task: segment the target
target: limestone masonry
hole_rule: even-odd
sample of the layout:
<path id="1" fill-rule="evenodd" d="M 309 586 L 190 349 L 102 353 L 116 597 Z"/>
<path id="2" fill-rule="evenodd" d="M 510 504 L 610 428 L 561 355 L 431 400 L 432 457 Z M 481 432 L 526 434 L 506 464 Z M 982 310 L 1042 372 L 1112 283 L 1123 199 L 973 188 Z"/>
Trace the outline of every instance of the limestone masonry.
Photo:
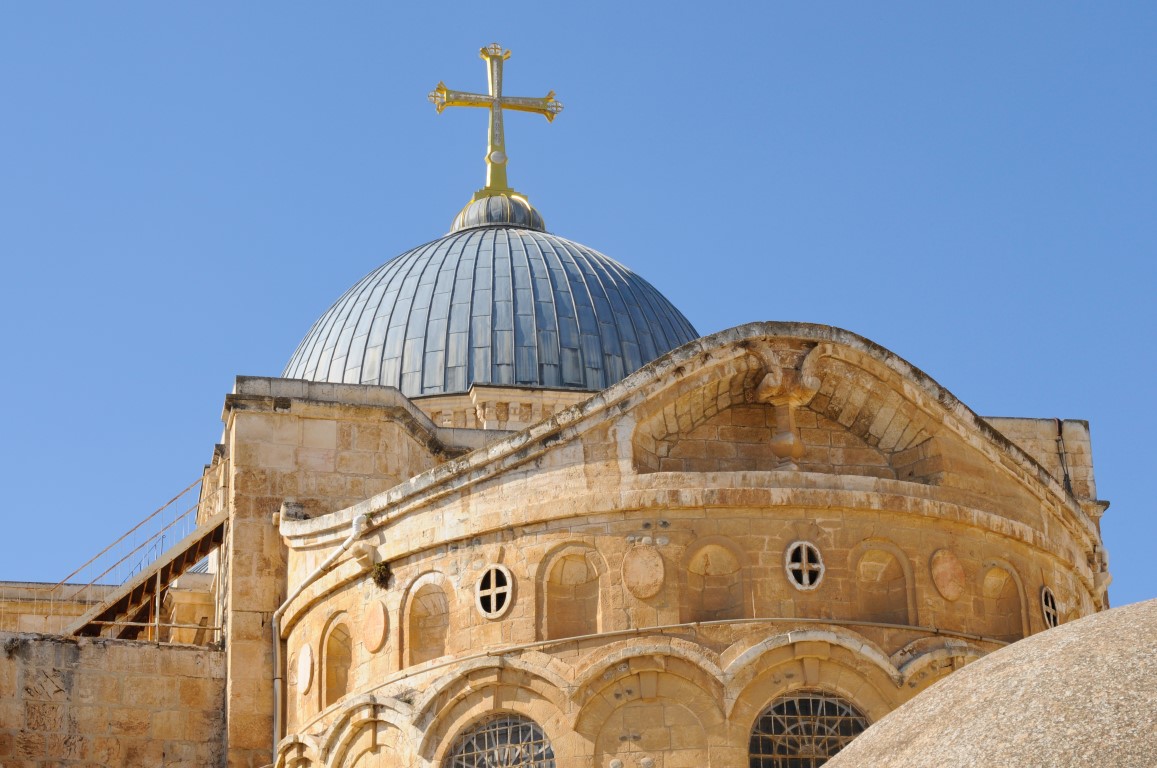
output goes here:
<path id="1" fill-rule="evenodd" d="M 224 405 L 225 435 L 205 475 L 201 523 L 224 527 L 198 600 L 165 600 L 170 611 L 182 605 L 185 623 L 222 627 L 193 646 L 107 638 L 142 634 L 116 624 L 77 626 L 72 636 L 4 634 L 0 755 L 4 765 L 432 766 L 485 765 L 499 737 L 527 742 L 507 765 L 612 766 L 796 765 L 782 754 L 833 753 L 862 729 L 959 667 L 1015 640 L 1105 608 L 1106 574 L 1087 424 L 1071 421 L 980 418 L 920 371 L 863 338 L 826 326 L 762 322 L 688 343 L 598 394 L 498 386 L 411 400 L 390 387 L 242 377 Z M 11 586 L 6 618 L 18 617 L 19 588 Z M 795 729 L 776 734 L 775 722 L 795 719 Z M 280 648 L 270 641 L 276 612 Z"/>
<path id="2" fill-rule="evenodd" d="M 55 585 L 0 583 L 0 768 L 123 766 L 327 768 L 815 768 L 870 726 L 963 666 L 1029 636 L 1107 609 L 1109 576 L 1087 423 L 1073 420 L 979 417 L 929 376 L 867 339 L 830 326 L 778 322 L 752 323 L 704 337 L 646 280 L 603 254 L 546 231 L 542 215 L 506 185 L 503 107 L 555 117 L 563 107 L 554 98 L 502 97 L 501 65 L 510 54 L 495 43 L 481 50 L 491 74 L 489 96 L 435 88 L 435 106 L 486 106 L 491 112 L 487 183 L 455 218 L 451 233 L 392 259 L 354 285 L 309 330 L 280 378 L 239 377 L 223 405 L 224 432 L 197 487 L 195 528 L 154 542 L 147 563 L 124 578 Z M 1138 734 L 1153 734 L 1152 707 L 1131 712 Z"/>

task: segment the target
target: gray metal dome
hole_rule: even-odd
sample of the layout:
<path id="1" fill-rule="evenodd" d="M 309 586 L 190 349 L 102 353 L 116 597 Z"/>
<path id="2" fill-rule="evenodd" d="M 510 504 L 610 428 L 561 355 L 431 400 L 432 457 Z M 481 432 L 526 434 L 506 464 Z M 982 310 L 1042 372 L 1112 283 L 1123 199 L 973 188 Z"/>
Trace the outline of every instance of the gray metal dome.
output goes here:
<path id="1" fill-rule="evenodd" d="M 490 226 L 459 231 L 413 249 L 379 267 L 353 286 L 315 323 L 286 366 L 283 376 L 324 382 L 390 385 L 409 397 L 465 391 L 475 384 L 602 390 L 666 352 L 699 336 L 685 317 L 650 284 L 614 260 L 581 245 L 547 233 L 520 228 Z"/>

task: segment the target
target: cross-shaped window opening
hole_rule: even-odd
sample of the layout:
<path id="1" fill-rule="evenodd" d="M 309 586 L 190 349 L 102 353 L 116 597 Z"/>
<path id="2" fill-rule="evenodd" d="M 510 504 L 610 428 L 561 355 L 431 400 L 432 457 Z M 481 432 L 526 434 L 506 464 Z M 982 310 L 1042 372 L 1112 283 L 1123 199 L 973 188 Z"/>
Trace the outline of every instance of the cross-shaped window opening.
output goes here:
<path id="1" fill-rule="evenodd" d="M 477 608 L 484 617 L 491 619 L 499 618 L 504 614 L 510 603 L 512 579 L 509 570 L 498 564 L 492 564 L 485 570 L 477 583 L 475 591 Z"/>
<path id="2" fill-rule="evenodd" d="M 811 590 L 816 588 L 822 579 L 825 568 L 818 549 L 812 542 L 794 542 L 787 550 L 785 566 L 789 578 L 795 587 L 802 590 Z"/>
<path id="3" fill-rule="evenodd" d="M 1053 628 L 1059 625 L 1059 612 L 1054 594 L 1047 586 L 1042 588 L 1041 597 L 1043 618 L 1047 627 Z"/>

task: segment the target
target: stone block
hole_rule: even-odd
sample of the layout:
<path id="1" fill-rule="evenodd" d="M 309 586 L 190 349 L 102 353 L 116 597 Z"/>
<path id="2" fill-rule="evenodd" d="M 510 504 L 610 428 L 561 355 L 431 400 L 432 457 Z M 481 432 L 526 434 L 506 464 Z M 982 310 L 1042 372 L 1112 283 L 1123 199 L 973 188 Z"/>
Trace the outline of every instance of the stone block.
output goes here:
<path id="1" fill-rule="evenodd" d="M 231 713 L 228 721 L 229 725 L 229 741 L 231 762 L 236 750 L 265 750 L 265 762 L 268 762 L 268 752 L 270 748 L 272 725 L 272 717 L 268 715 L 252 713 L 238 712 Z M 265 763 L 254 763 L 259 766 Z"/>
<path id="2" fill-rule="evenodd" d="M 120 702 L 121 684 L 121 677 L 114 675 L 108 675 L 100 674 L 99 668 L 77 677 L 74 688 L 74 702 L 82 704 L 101 704 L 105 705 L 114 704 Z"/>
<path id="3" fill-rule="evenodd" d="M 115 707 L 110 709 L 108 714 L 109 724 L 109 733 L 118 736 L 143 736 L 149 732 L 151 712 L 147 709 L 132 707 Z"/>
<path id="4" fill-rule="evenodd" d="M 24 726 L 27 730 L 34 731 L 51 732 L 64 731 L 66 724 L 65 720 L 67 708 L 66 704 L 61 702 L 39 701 L 31 700 L 24 703 Z"/>
<path id="5" fill-rule="evenodd" d="M 234 438 L 238 443 L 269 444 L 276 444 L 296 446 L 302 443 L 302 420 L 294 416 L 283 414 L 234 412 Z"/>
<path id="6" fill-rule="evenodd" d="M 185 678 L 179 681 L 179 702 L 181 707 L 190 710 L 219 710 L 223 702 L 223 697 L 221 696 L 222 686 L 219 681 L 207 679 Z"/>
<path id="7" fill-rule="evenodd" d="M 753 427 L 731 426 L 723 426 L 719 428 L 719 439 L 722 440 L 743 443 L 754 443 L 767 442 L 772 437 L 769 428 Z"/>
<path id="8" fill-rule="evenodd" d="M 328 472 L 335 472 L 337 451 L 333 449 L 309 448 L 298 448 L 296 454 L 296 466 L 300 469 L 305 471 Z"/>
<path id="9" fill-rule="evenodd" d="M 339 433 L 338 422 L 333 420 L 313 419 L 305 419 L 302 423 L 302 434 L 301 445 L 306 448 L 336 450 L 338 446 L 338 439 Z"/>

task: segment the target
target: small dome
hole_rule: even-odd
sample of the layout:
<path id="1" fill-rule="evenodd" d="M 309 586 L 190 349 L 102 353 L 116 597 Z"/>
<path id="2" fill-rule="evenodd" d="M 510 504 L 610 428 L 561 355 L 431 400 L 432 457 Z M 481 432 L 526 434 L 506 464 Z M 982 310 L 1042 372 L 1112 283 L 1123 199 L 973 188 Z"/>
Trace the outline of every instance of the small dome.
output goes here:
<path id="1" fill-rule="evenodd" d="M 545 231 L 544 220 L 537 210 L 522 196 L 504 194 L 487 196 L 473 201 L 463 208 L 456 217 L 451 227 L 451 233 L 466 229 L 485 226 L 508 225 L 541 232 Z"/>
<path id="2" fill-rule="evenodd" d="M 831 768 L 875 767 L 880 768 L 914 768 L 948 766 L 1126 766 L 1157 765 L 1157 605 L 1157 599 L 1091 615 L 1020 640 L 954 672 L 874 724 L 827 764 Z"/>
<path id="3" fill-rule="evenodd" d="M 491 225 L 473 224 L 403 254 L 374 270 L 341 297 L 313 326 L 285 368 L 283 377 L 335 383 L 375 384 L 395 387 L 409 397 L 467 391 L 474 384 L 602 390 L 672 349 L 699 337 L 687 319 L 649 283 L 609 257 L 571 241 L 533 229 Z M 488 197 L 477 210 L 478 218 L 492 215 Z M 469 205 L 458 218 L 473 217 L 476 203 Z M 499 202 L 493 215 L 522 215 L 503 212 Z"/>

